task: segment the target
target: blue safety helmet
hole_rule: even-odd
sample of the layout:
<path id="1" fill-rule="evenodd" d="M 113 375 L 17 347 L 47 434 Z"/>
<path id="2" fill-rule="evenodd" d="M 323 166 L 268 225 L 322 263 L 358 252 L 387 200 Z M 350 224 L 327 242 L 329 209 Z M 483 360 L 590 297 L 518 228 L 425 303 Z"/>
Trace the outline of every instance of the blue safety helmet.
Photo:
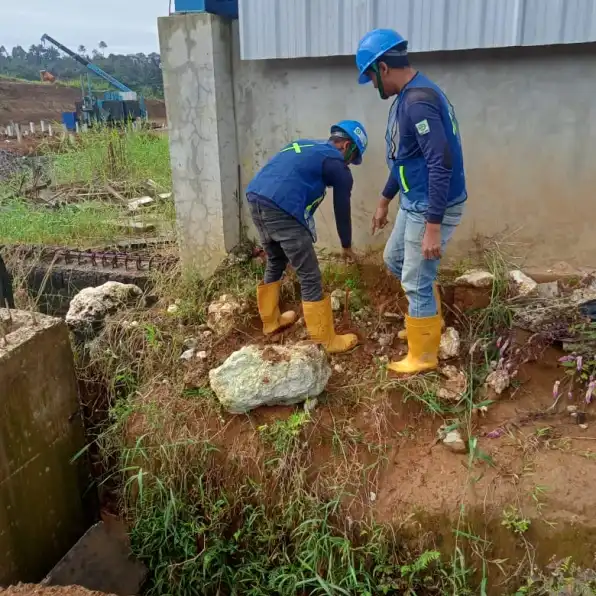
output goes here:
<path id="1" fill-rule="evenodd" d="M 332 126 L 330 131 L 331 135 L 338 132 L 343 132 L 354 142 L 359 152 L 359 154 L 352 163 L 359 166 L 362 162 L 362 157 L 366 150 L 368 145 L 368 136 L 364 127 L 360 122 L 353 120 L 343 120 Z"/>
<path id="2" fill-rule="evenodd" d="M 360 75 L 358 80 L 359 84 L 366 84 L 371 81 L 366 73 L 376 62 L 383 55 L 390 50 L 404 43 L 407 50 L 408 41 L 397 32 L 390 29 L 376 29 L 366 34 L 360 41 L 356 55 L 356 62 Z"/>

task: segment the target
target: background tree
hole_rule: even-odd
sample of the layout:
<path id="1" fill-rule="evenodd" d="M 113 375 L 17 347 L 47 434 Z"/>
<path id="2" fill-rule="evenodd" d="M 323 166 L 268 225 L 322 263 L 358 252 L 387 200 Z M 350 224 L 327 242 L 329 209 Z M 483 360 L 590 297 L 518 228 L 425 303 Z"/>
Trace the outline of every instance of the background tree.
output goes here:
<path id="1" fill-rule="evenodd" d="M 47 70 L 56 76 L 59 82 L 78 81 L 81 74 L 87 74 L 88 70 L 49 43 L 45 45 L 39 44 L 32 44 L 27 51 L 20 46 L 14 46 L 10 52 L 0 44 L 0 75 L 35 81 L 39 81 L 39 70 Z M 158 53 L 143 54 L 139 53 L 128 55 L 110 53 L 107 57 L 103 52 L 108 46 L 101 40 L 98 45 L 101 51 L 93 50 L 93 61 L 101 68 L 146 97 L 163 97 L 163 83 L 160 65 L 160 57 Z M 106 87 L 105 82 L 96 77 L 92 77 L 94 88 L 103 91 Z M 78 47 L 79 53 L 86 54 L 86 47 L 82 45 Z"/>

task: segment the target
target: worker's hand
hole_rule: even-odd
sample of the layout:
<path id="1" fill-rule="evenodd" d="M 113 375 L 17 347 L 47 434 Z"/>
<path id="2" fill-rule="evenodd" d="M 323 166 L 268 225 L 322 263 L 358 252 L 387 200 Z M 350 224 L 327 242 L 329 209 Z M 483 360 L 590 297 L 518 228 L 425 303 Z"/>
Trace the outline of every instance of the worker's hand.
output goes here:
<path id="1" fill-rule="evenodd" d="M 433 224 L 426 222 L 424 235 L 422 241 L 422 254 L 424 258 L 429 260 L 441 258 L 441 224 Z"/>
<path id="2" fill-rule="evenodd" d="M 374 235 L 377 231 L 382 230 L 386 226 L 388 222 L 388 217 L 389 202 L 386 198 L 381 198 L 372 220 L 372 234 Z"/>
<path id="3" fill-rule="evenodd" d="M 352 248 L 343 248 L 342 251 L 342 256 L 346 263 L 353 263 L 357 261 L 357 257 Z"/>

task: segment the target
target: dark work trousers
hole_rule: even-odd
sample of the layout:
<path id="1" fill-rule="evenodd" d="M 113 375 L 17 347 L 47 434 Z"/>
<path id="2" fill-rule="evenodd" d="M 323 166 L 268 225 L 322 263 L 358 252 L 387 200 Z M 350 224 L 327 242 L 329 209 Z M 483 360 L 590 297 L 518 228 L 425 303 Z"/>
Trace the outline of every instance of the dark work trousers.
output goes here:
<path id="1" fill-rule="evenodd" d="M 308 302 L 316 302 L 323 299 L 323 294 L 321 274 L 311 235 L 309 231 L 296 219 L 284 211 L 258 201 L 249 203 L 252 218 L 260 237 L 262 246 L 267 255 L 267 262 L 264 279 L 264 283 L 272 283 L 280 280 L 289 262 L 295 270 L 301 285 L 302 300 Z"/>

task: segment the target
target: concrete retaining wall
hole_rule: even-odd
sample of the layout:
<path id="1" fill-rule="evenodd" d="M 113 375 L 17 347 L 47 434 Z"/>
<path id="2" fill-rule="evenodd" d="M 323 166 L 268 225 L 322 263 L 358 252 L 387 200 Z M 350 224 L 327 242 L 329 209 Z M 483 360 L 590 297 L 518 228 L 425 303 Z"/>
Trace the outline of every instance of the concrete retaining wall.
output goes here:
<path id="1" fill-rule="evenodd" d="M 0 424 L 0 586 L 20 581 L 38 582 L 83 534 L 89 525 L 83 502 L 84 491 L 90 487 L 84 460 L 71 464 L 71 459 L 84 445 L 84 433 L 80 414 L 73 360 L 67 329 L 61 320 L 39 315 L 34 322 L 31 313 L 12 311 L 12 322 L 8 322 L 9 312 L 0 308 Z"/>

